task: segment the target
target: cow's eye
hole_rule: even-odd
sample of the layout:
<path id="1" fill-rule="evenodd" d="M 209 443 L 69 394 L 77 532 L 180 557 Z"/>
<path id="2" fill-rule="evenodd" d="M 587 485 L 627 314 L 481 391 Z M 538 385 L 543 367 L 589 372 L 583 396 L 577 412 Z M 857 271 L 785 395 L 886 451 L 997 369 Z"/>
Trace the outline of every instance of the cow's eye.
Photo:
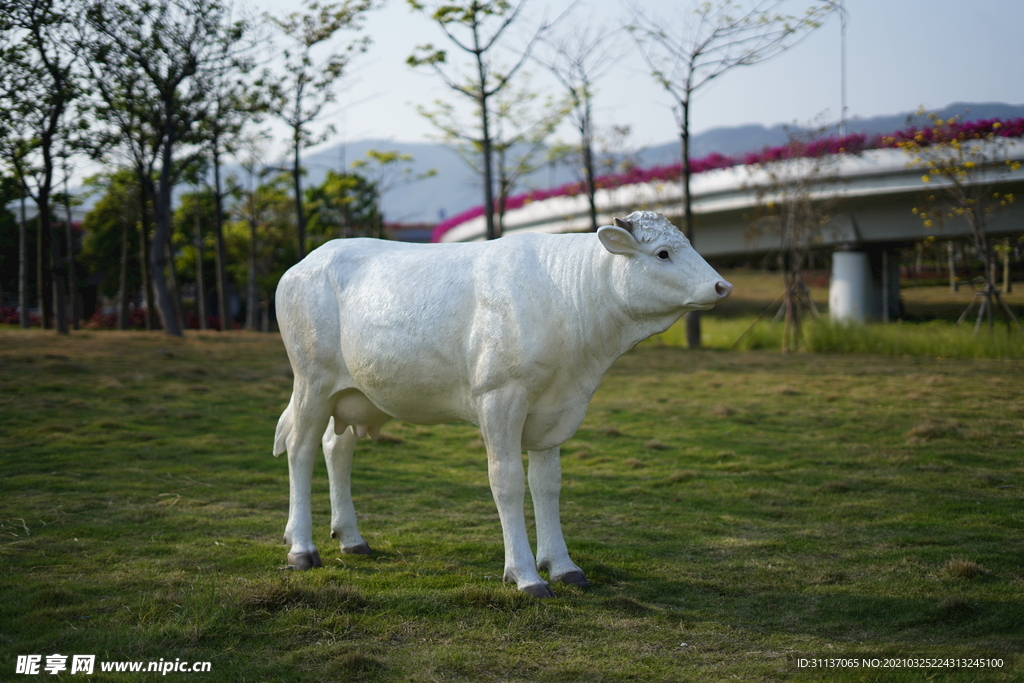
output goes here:
<path id="1" fill-rule="evenodd" d="M 658 258 L 664 260 L 670 259 L 669 258 L 669 254 L 667 250 L 662 250 L 657 253 Z"/>

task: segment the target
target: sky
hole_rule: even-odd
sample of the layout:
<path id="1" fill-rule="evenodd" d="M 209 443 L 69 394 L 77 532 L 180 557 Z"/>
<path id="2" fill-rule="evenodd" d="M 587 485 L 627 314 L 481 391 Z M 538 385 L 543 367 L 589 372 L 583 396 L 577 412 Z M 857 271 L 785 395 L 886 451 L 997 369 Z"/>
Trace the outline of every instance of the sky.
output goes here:
<path id="1" fill-rule="evenodd" d="M 1024 25 L 1024 1 L 1011 0 L 847 0 L 847 115 L 850 119 L 942 107 L 955 102 L 987 102 L 1024 103 L 1024 80 L 1017 71 L 1020 27 Z M 438 76 L 426 69 L 412 69 L 404 62 L 416 45 L 427 43 L 450 48 L 439 28 L 422 14 L 411 11 L 405 0 L 386 0 L 384 7 L 368 14 L 364 32 L 374 41 L 368 51 L 355 59 L 337 89 L 338 102 L 327 110 L 318 125 L 333 123 L 339 133 L 324 145 L 363 139 L 421 142 L 436 140 L 438 132 L 415 109 L 439 98 L 455 103 L 460 97 L 445 88 Z M 794 47 L 765 62 L 734 69 L 693 96 L 690 130 L 698 134 L 711 128 L 749 124 L 775 125 L 839 120 L 841 113 L 841 30 L 838 16 L 833 16 Z M 622 58 L 598 81 L 595 116 L 597 126 L 630 126 L 632 148 L 664 143 L 678 138 L 670 97 L 650 78 L 649 71 L 628 34 L 620 35 Z M 556 28 L 570 31 L 624 25 L 633 5 L 619 0 L 579 0 L 580 7 Z M 685 20 L 693 4 L 676 0 L 636 0 L 635 4 L 649 14 L 666 19 L 667 30 Z M 527 0 L 523 26 L 560 15 L 568 1 Z M 280 15 L 301 9 L 296 0 L 247 0 L 251 9 Z M 559 95 L 558 87 L 540 66 L 530 66 L 532 87 Z M 802 0 L 787 0 L 786 11 L 796 15 L 809 5 Z M 514 59 L 516 44 L 500 46 L 506 62 Z M 572 131 L 563 125 L 558 137 L 572 142 Z M 283 129 L 273 129 L 283 151 Z"/>

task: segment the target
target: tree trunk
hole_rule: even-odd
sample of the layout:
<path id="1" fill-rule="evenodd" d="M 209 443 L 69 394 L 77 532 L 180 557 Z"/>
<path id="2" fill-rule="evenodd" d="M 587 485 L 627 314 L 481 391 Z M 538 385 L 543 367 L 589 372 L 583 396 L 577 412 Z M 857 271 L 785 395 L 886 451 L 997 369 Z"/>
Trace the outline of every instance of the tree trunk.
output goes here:
<path id="1" fill-rule="evenodd" d="M 69 331 L 68 327 L 65 276 L 65 270 L 61 265 L 60 244 L 53 227 L 48 208 L 50 196 L 49 188 L 44 181 L 44 185 L 40 188 L 38 205 L 39 209 L 39 217 L 42 229 L 48 238 L 55 318 L 55 327 L 58 334 L 66 335 Z M 48 173 L 44 169 L 44 174 Z"/>
<path id="2" fill-rule="evenodd" d="M 168 265 L 167 269 L 169 284 L 169 288 L 175 316 L 180 330 L 185 328 L 184 322 L 182 296 L 177 277 L 174 261 L 174 253 L 172 236 L 169 232 L 167 241 Z"/>
<path id="3" fill-rule="evenodd" d="M 51 137 L 44 135 L 41 145 L 43 159 L 42 178 L 37 199 L 38 215 L 41 230 L 45 235 L 49 246 L 50 266 L 56 330 L 58 334 L 68 335 L 65 269 L 61 262 L 60 243 L 53 225 L 50 210 L 51 187 L 53 171 L 50 143 Z"/>
<path id="4" fill-rule="evenodd" d="M 591 231 L 596 232 L 599 228 L 597 219 L 596 200 L 596 192 L 593 153 L 593 142 L 592 137 L 590 103 L 588 99 L 585 105 L 582 129 L 583 159 L 584 173 L 588 197 Z"/>
<path id="5" fill-rule="evenodd" d="M 257 319 L 258 295 L 256 279 L 256 225 L 252 212 L 249 219 L 250 231 L 250 240 L 248 254 L 246 312 L 246 329 L 253 331 L 257 331 Z"/>
<path id="6" fill-rule="evenodd" d="M 955 244 L 950 240 L 947 244 L 947 261 L 949 278 L 950 292 L 958 292 L 958 284 L 955 265 Z"/>
<path id="7" fill-rule="evenodd" d="M 66 222 L 65 227 L 67 250 L 67 286 L 73 329 L 80 330 L 80 307 L 78 303 L 78 292 L 74 259 L 74 253 L 70 199 L 65 179 L 65 204 Z"/>
<path id="8" fill-rule="evenodd" d="M 881 255 L 882 263 L 881 281 L 882 309 L 881 314 L 882 322 L 886 324 L 890 323 L 890 298 L 891 292 L 889 258 L 889 251 L 883 247 Z"/>
<path id="9" fill-rule="evenodd" d="M 203 234 L 202 233 L 201 222 L 199 217 L 198 206 L 196 206 L 194 213 L 195 234 L 194 236 L 196 267 L 196 285 L 197 289 L 196 296 L 197 317 L 199 318 L 199 330 L 205 330 L 208 328 L 208 324 L 206 310 L 206 291 L 204 273 Z"/>
<path id="10" fill-rule="evenodd" d="M 220 322 L 220 330 L 225 331 L 231 329 L 228 318 L 228 310 L 226 300 L 225 249 L 223 234 L 223 202 L 220 173 L 219 150 L 219 140 L 214 138 L 213 145 L 214 195 L 216 213 L 214 225 L 215 233 L 215 259 L 218 314 Z M 303 222 L 304 218 L 301 214 L 301 205 L 300 207 L 299 222 Z M 300 232 L 304 235 L 304 224 Z"/>
<path id="11" fill-rule="evenodd" d="M 148 211 L 147 209 L 148 199 L 149 180 L 144 172 L 139 171 L 140 189 L 140 235 L 139 256 L 142 286 L 142 296 L 145 307 L 145 327 L 148 332 L 155 329 L 155 322 L 153 316 L 154 307 L 153 291 L 149 265 L 150 249 Z"/>
<path id="12" fill-rule="evenodd" d="M 37 217 L 36 266 L 36 292 L 40 314 L 41 328 L 46 329 L 52 328 L 52 290 L 50 286 L 49 270 L 46 266 L 46 252 L 47 236 L 44 231 L 41 211 Z"/>
<path id="13" fill-rule="evenodd" d="M 1002 253 L 1003 286 L 1002 291 L 1005 293 L 1011 293 L 1012 291 L 1011 275 L 1010 270 L 1010 259 L 1011 247 L 1009 237 L 1004 242 Z"/>
<path id="14" fill-rule="evenodd" d="M 587 201 L 590 211 L 590 227 L 591 231 L 596 232 L 598 227 L 597 220 L 597 188 L 594 177 L 594 149 L 593 142 L 590 138 L 590 132 L 588 129 L 583 146 L 583 156 L 584 176 L 587 182 Z"/>
<path id="15" fill-rule="evenodd" d="M 684 232 L 693 247 L 695 222 L 693 216 L 690 192 L 691 167 L 689 145 L 689 104 L 686 100 L 680 102 L 680 133 L 681 155 L 681 183 Z M 685 316 L 686 336 L 688 348 L 701 348 L 701 324 L 699 311 L 690 311 Z"/>
<path id="16" fill-rule="evenodd" d="M 128 325 L 128 304 L 127 281 L 128 259 L 128 238 L 129 230 L 127 218 L 122 213 L 122 241 L 121 245 L 119 278 L 118 299 L 117 329 L 123 331 L 127 329 Z"/>
<path id="17" fill-rule="evenodd" d="M 486 110 L 486 98 L 481 98 L 482 144 L 482 152 L 484 171 L 484 201 L 486 228 L 486 236 L 489 241 L 499 236 L 496 225 L 493 189 L 492 149 L 489 129 L 488 114 Z"/>
<path id="18" fill-rule="evenodd" d="M 19 276 L 18 285 L 19 293 L 20 325 L 22 329 L 28 329 L 30 325 L 28 298 L 28 268 L 26 210 L 26 200 L 23 192 L 20 202 L 19 245 Z"/>
<path id="19" fill-rule="evenodd" d="M 506 161 L 505 154 L 508 149 L 504 146 L 500 146 L 497 152 L 497 175 L 498 195 L 496 199 L 495 224 L 495 236 L 501 236 L 504 232 L 504 219 L 506 207 L 506 198 L 509 191 L 509 182 L 506 173 Z"/>
<path id="20" fill-rule="evenodd" d="M 474 51 L 477 64 L 479 91 L 478 103 L 480 108 L 482 143 L 482 154 L 484 185 L 484 206 L 486 226 L 486 238 L 490 240 L 500 236 L 496 229 L 494 212 L 495 212 L 493 191 L 492 144 L 490 129 L 486 75 L 484 70 L 483 51 L 480 46 L 477 26 L 473 25 Z"/>
<path id="21" fill-rule="evenodd" d="M 305 256 L 305 249 L 306 231 L 301 180 L 300 151 L 301 142 L 299 129 L 295 128 L 293 144 L 293 160 L 292 173 L 295 198 L 297 238 L 298 242 L 297 261 L 301 261 Z"/>
<path id="22" fill-rule="evenodd" d="M 162 156 L 158 190 L 155 200 L 155 228 L 150 257 L 151 274 L 156 295 L 156 305 L 166 334 L 177 337 L 183 336 L 176 316 L 172 296 L 167 280 L 166 269 L 168 265 L 167 245 L 169 240 L 170 229 L 171 176 L 173 169 L 173 151 L 174 137 L 167 132 L 161 151 Z"/>

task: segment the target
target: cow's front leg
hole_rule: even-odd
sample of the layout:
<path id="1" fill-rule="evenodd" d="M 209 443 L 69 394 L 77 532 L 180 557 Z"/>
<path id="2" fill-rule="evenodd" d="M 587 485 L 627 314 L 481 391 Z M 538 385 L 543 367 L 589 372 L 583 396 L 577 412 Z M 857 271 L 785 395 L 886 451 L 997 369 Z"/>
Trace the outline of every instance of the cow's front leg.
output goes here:
<path id="1" fill-rule="evenodd" d="M 288 567 L 295 569 L 304 570 L 322 566 L 321 559 L 312 538 L 311 486 L 313 466 L 319 450 L 321 436 L 327 425 L 329 415 L 323 405 L 327 403 L 301 394 L 294 397 L 287 410 L 292 410 L 292 425 L 286 440 L 288 458 L 290 487 L 289 514 L 284 536 L 285 543 L 289 544 Z"/>
<path id="2" fill-rule="evenodd" d="M 492 391 L 480 401 L 480 425 L 488 456 L 488 470 L 491 489 L 498 511 L 503 533 L 505 553 L 504 581 L 516 583 L 518 589 L 538 598 L 554 597 L 553 591 L 538 573 L 527 535 L 524 510 L 525 488 L 525 473 L 523 467 L 521 441 L 526 412 L 525 398 L 519 390 Z"/>
<path id="3" fill-rule="evenodd" d="M 340 539 L 340 548 L 343 553 L 360 554 L 371 554 L 371 549 L 358 531 L 357 519 L 351 495 L 351 471 L 354 448 L 357 438 L 353 427 L 347 427 L 340 435 L 335 433 L 335 418 L 332 417 L 322 439 L 329 477 L 332 514 L 331 522 L 332 538 Z"/>
<path id="4" fill-rule="evenodd" d="M 548 571 L 551 580 L 583 587 L 590 585 L 582 570 L 570 559 L 560 526 L 559 499 L 561 484 L 560 453 L 559 447 L 546 450 L 529 452 L 529 484 L 534 507 L 537 531 L 537 565 L 539 569 Z"/>

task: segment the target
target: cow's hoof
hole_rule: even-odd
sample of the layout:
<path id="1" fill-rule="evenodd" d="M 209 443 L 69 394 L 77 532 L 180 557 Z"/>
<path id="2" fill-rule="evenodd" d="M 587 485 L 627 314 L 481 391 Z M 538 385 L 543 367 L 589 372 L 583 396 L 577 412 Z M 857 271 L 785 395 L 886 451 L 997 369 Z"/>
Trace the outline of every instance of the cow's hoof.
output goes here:
<path id="1" fill-rule="evenodd" d="M 355 546 L 341 548 L 342 553 L 347 554 L 367 555 L 371 555 L 372 551 L 369 545 L 365 542 Z"/>
<path id="2" fill-rule="evenodd" d="M 582 588 L 587 588 L 591 586 L 590 582 L 586 578 L 582 571 L 571 571 L 557 578 L 556 580 L 562 583 L 576 586 Z"/>
<path id="3" fill-rule="evenodd" d="M 314 568 L 322 567 L 322 562 L 317 550 L 311 553 L 290 553 L 288 556 L 288 568 L 302 571 Z"/>
<path id="4" fill-rule="evenodd" d="M 554 598 L 555 596 L 553 591 L 547 583 L 538 583 L 519 588 L 519 590 L 535 598 Z"/>

